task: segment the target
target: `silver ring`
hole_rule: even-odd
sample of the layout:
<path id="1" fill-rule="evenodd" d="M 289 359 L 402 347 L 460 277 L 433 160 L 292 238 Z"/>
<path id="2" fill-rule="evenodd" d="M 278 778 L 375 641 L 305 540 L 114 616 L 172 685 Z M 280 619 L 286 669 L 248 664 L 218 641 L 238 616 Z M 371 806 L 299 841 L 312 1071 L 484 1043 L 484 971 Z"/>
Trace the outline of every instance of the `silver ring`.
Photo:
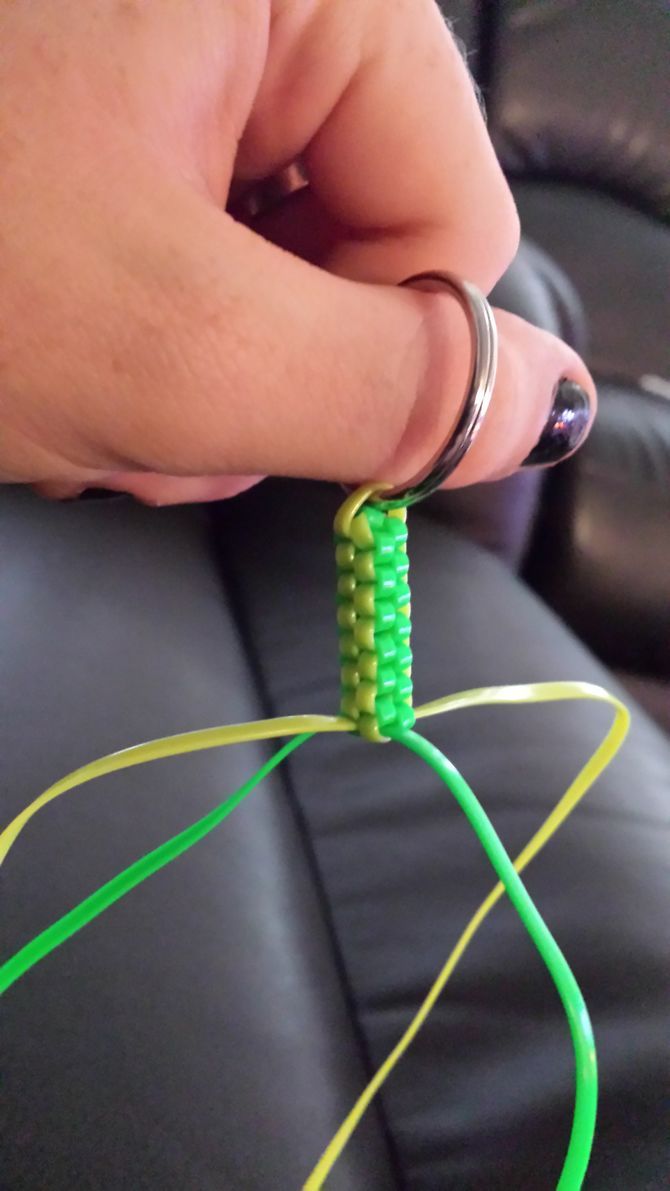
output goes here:
<path id="1" fill-rule="evenodd" d="M 478 434 L 490 403 L 496 376 L 498 352 L 498 332 L 491 308 L 486 298 L 475 285 L 446 272 L 432 271 L 411 276 L 400 285 L 424 288 L 420 283 L 435 283 L 448 289 L 458 298 L 466 314 L 473 338 L 473 359 L 468 390 L 454 430 L 434 461 L 421 473 L 401 489 L 374 502 L 381 509 L 389 510 L 414 504 L 436 491 L 464 458 Z"/>

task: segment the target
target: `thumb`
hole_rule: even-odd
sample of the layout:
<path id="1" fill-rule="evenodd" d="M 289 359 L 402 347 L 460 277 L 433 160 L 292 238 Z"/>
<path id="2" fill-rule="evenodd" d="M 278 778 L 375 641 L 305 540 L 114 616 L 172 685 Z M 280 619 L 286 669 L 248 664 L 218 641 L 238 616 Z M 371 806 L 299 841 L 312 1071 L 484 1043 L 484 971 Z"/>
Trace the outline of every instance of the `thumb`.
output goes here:
<path id="1" fill-rule="evenodd" d="M 110 449 L 138 470 L 178 476 L 289 475 L 351 482 L 375 478 L 398 484 L 416 474 L 448 438 L 456 422 L 468 384 L 472 347 L 470 330 L 459 302 L 449 295 L 354 282 L 327 273 L 279 249 L 190 194 L 170 224 L 169 243 L 156 250 L 171 263 L 149 270 L 160 282 L 148 297 L 159 323 L 152 338 L 129 336 L 130 357 L 124 363 L 125 388 L 116 395 Z M 593 384 L 582 362 L 565 344 L 509 315 L 499 315 L 500 359 L 498 378 L 484 429 L 453 480 L 468 483 L 513 471 L 532 450 L 541 434 L 558 380 L 567 375 L 594 396 Z"/>

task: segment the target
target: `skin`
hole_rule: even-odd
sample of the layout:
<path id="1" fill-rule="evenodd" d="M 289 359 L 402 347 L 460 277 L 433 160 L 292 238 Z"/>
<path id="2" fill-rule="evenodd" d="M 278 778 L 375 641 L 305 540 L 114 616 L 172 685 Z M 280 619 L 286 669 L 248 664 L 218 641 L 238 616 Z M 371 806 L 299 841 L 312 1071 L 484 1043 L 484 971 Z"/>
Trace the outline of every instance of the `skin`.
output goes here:
<path id="1" fill-rule="evenodd" d="M 58 0 L 0 0 L 0 480 L 33 484 L 49 496 L 70 496 L 90 485 L 124 489 L 154 504 L 231 495 L 264 474 L 400 482 L 418 472 L 451 432 L 467 385 L 472 342 L 464 316 L 455 298 L 394 288 L 406 276 L 436 267 L 453 271 L 489 291 L 515 255 L 520 229 L 512 198 L 496 161 L 465 65 L 431 0 Z M 595 396 L 592 380 L 580 359 L 564 344 L 507 313 L 495 312 L 502 345 L 495 394 L 480 437 L 449 483 L 466 484 L 507 474 L 516 469 L 540 436 L 557 380 L 568 375 Z M 252 216 L 254 188 L 299 161 L 310 186 Z"/>

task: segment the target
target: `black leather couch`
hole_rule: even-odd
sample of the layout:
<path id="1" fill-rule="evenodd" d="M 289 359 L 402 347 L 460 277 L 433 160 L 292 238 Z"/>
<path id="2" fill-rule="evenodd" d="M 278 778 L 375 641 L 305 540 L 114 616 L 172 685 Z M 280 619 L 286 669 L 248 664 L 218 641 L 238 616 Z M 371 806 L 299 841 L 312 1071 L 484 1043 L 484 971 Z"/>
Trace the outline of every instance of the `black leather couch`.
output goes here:
<path id="1" fill-rule="evenodd" d="M 599 382 L 600 416 L 588 445 L 569 464 L 557 469 L 529 496 L 528 480 L 501 486 L 502 512 L 491 491 L 458 495 L 454 507 L 457 522 L 465 514 L 468 529 L 523 570 L 524 576 L 607 664 L 670 733 L 670 105 L 667 101 L 670 46 L 670 9 L 664 0 L 560 0 L 514 0 L 508 3 L 444 5 L 481 80 L 493 141 L 513 186 L 525 236 L 519 259 L 495 295 L 499 303 L 560 334 L 584 354 Z"/>
<path id="2" fill-rule="evenodd" d="M 600 383 L 601 406 L 597 427 L 585 451 L 549 479 L 543 513 L 527 563 L 528 578 L 670 732 L 670 104 L 668 98 L 670 51 L 670 7 L 662 0 L 639 0 L 625 5 L 615 0 L 581 3 L 511 3 L 495 33 L 496 45 L 489 95 L 493 135 L 501 159 L 511 178 L 525 231 L 566 271 L 586 312 L 578 341 Z"/>
<path id="3" fill-rule="evenodd" d="M 394 1043 L 492 878 L 466 823 L 428 774 L 393 748 L 335 736 L 310 743 L 248 800 L 217 833 L 117 906 L 34 970 L 7 995 L 3 1017 L 2 1184 L 13 1191 L 207 1191 L 297 1188 L 373 1069 Z M 569 147 L 588 97 L 573 84 L 580 53 L 597 69 L 612 119 L 636 80 L 622 69 L 667 35 L 658 4 L 459 5 L 457 26 L 481 75 L 494 136 L 510 169 L 532 239 L 499 291 L 499 300 L 574 338 L 592 330 L 591 360 L 615 381 L 605 391 L 600 427 L 581 456 L 547 480 L 535 476 L 437 500 L 411 517 L 416 693 L 423 699 L 481 684 L 578 677 L 618 688 L 613 666 L 647 696 L 668 680 L 668 409 L 640 376 L 668 377 L 652 291 L 605 280 L 624 250 L 634 268 L 655 236 L 654 269 L 669 244 L 661 210 L 610 196 L 611 234 L 598 216 L 587 234 L 573 215 L 604 199 L 606 176 L 586 170 L 567 186 L 532 117 Z M 338 701 L 330 524 L 340 494 L 327 486 L 273 482 L 214 509 L 147 510 L 122 499 L 51 506 L 18 489 L 0 493 L 0 778 L 5 819 L 58 775 L 101 753 L 168 732 L 303 710 L 332 711 Z M 509 906 L 500 905 L 406 1058 L 368 1115 L 327 1184 L 335 1189 L 410 1188 L 414 1191 L 550 1191 L 555 1185 L 571 1121 L 572 1063 L 568 1034 L 552 986 Z M 668 897 L 670 740 L 636 705 L 624 753 L 528 874 L 528 885 L 575 969 L 595 1021 L 601 1077 L 599 1129 L 587 1186 L 593 1191 L 662 1191 L 670 1164 L 666 1102 L 670 1091 Z M 203 813 L 259 765 L 266 747 L 247 746 L 155 764 L 100 780 L 41 812 L 7 860 L 3 885 L 2 948 L 6 955 L 128 862 Z M 605 730 L 606 710 L 565 704 L 558 708 L 469 712 L 431 723 L 430 732 L 475 786 L 511 851 L 525 843 Z M 614 310 L 626 308 L 614 342 L 618 355 L 606 355 Z M 620 229 L 628 218 L 640 229 L 639 257 Z M 660 107 L 648 143 L 668 138 Z M 590 270 L 602 270 L 603 284 L 589 288 Z M 608 44 L 593 60 L 596 36 Z"/>

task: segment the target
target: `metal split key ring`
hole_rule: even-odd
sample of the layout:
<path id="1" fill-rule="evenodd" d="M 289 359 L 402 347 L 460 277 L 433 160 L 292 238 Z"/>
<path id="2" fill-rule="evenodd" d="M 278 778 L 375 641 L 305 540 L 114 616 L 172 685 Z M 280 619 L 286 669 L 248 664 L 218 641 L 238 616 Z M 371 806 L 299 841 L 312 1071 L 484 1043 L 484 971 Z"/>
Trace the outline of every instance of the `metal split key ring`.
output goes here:
<path id="1" fill-rule="evenodd" d="M 450 291 L 459 301 L 466 315 L 473 339 L 473 356 L 468 389 L 453 432 L 434 460 L 428 467 L 400 489 L 394 489 L 390 494 L 375 498 L 375 503 L 380 509 L 389 510 L 412 505 L 424 499 L 437 490 L 463 459 L 479 432 L 490 403 L 496 376 L 498 352 L 498 332 L 491 308 L 486 298 L 476 286 L 447 272 L 429 271 L 411 277 L 402 282 L 403 286 L 433 290 L 442 287 Z"/>

